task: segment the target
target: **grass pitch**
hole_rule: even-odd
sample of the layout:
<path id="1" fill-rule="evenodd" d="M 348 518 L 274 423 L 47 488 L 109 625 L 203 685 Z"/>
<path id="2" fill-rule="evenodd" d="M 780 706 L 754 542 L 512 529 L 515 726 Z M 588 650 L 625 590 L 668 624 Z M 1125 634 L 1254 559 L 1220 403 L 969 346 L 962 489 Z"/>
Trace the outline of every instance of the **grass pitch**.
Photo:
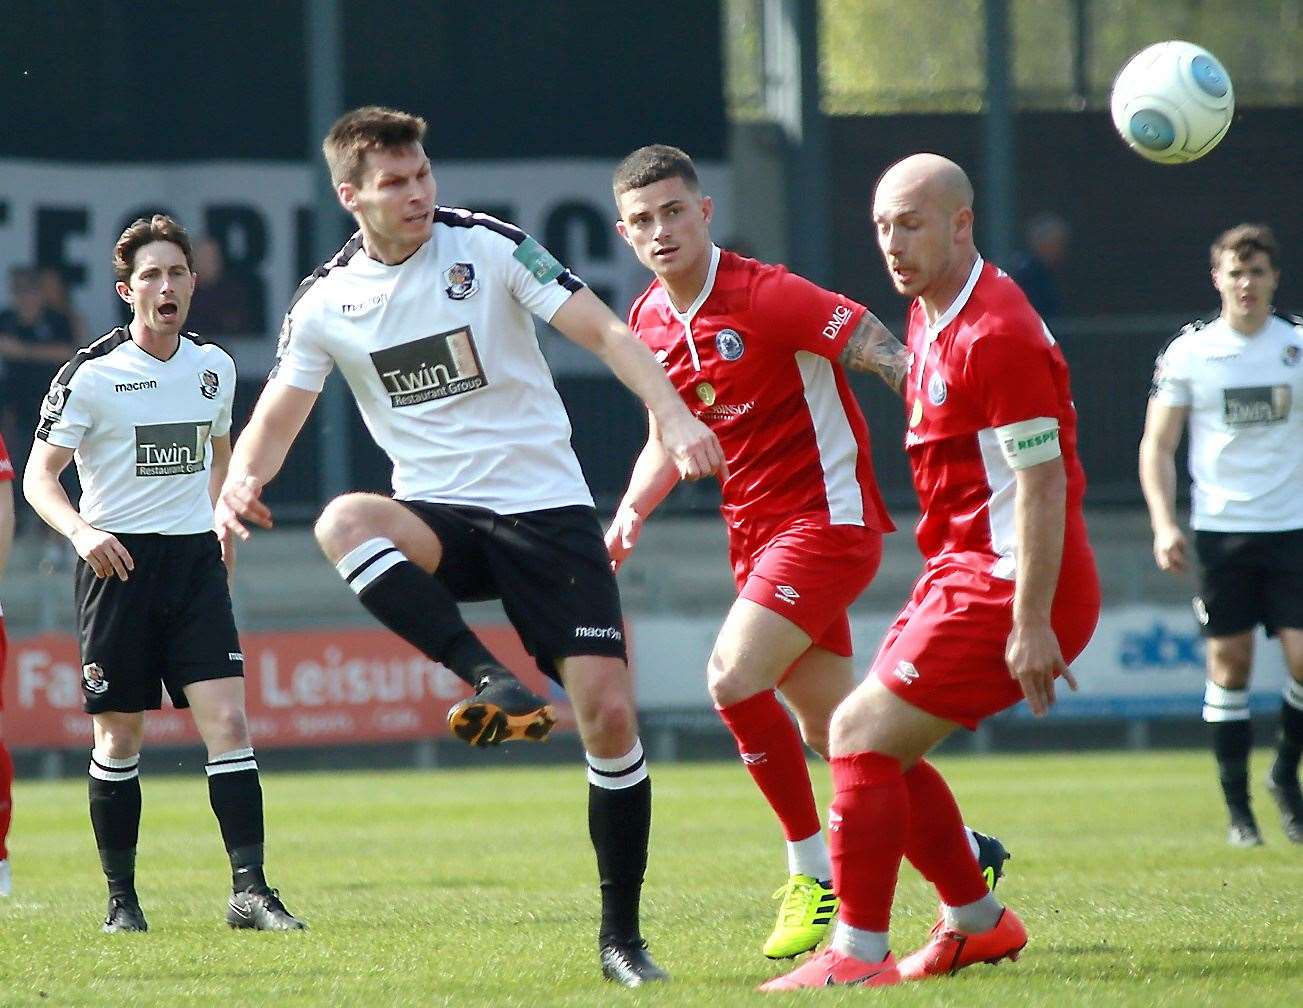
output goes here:
<path id="1" fill-rule="evenodd" d="M 1285 841 L 1265 794 L 1258 800 L 1267 846 L 1247 852 L 1228 849 L 1210 758 L 1206 753 L 947 757 L 939 760 L 973 825 L 1002 836 L 1015 856 L 999 892 L 1025 919 L 1032 941 L 1019 963 L 974 967 L 957 977 L 879 991 L 835 990 L 763 997 L 752 988 L 782 969 L 758 955 L 775 907 L 767 897 L 786 875 L 777 828 L 740 764 L 656 765 L 653 847 L 645 900 L 645 931 L 674 984 L 653 991 L 625 991 L 599 981 L 595 960 L 595 871 L 586 834 L 584 777 L 580 767 L 532 768 L 524 751 L 518 768 L 480 771 L 266 774 L 269 877 L 312 930 L 297 934 L 232 932 L 221 922 L 228 875 L 202 775 L 143 778 L 145 806 L 137 885 L 152 930 L 146 935 L 100 935 L 104 896 L 80 781 L 19 784 L 11 849 L 16 893 L 0 903 L 0 1005 L 369 1005 L 707 1005 L 869 1002 L 936 1005 L 1299 1005 L 1303 998 L 1303 851 Z M 912 951 L 932 924 L 935 903 L 923 880 L 905 867 L 893 924 L 897 955 Z M 821 803 L 828 803 L 828 773 L 814 765 Z"/>

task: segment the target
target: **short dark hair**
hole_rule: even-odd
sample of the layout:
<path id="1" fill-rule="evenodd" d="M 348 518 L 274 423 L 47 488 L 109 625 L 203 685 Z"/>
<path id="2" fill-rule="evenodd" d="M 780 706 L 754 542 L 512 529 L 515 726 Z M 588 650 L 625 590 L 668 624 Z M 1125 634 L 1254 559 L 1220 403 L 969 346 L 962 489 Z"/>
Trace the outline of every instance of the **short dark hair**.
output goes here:
<path id="1" fill-rule="evenodd" d="M 366 154 L 372 150 L 395 150 L 422 142 L 427 128 L 424 118 L 390 108 L 379 106 L 365 106 L 346 113 L 335 121 L 323 142 L 322 149 L 334 186 L 345 181 L 360 185 L 363 162 Z"/>
<path id="2" fill-rule="evenodd" d="M 156 241 L 170 242 L 178 246 L 184 255 L 188 267 L 193 273 L 193 257 L 191 241 L 184 228 L 171 217 L 163 214 L 155 214 L 149 218 L 139 218 L 124 230 L 114 247 L 113 266 L 115 277 L 119 282 L 128 282 L 134 268 L 134 258 L 137 251 L 144 246 Z"/>
<path id="3" fill-rule="evenodd" d="M 700 192 L 699 180 L 691 158 L 679 148 L 662 144 L 654 144 L 639 148 L 625 157 L 615 171 L 613 178 L 613 192 L 616 199 L 625 192 L 644 187 L 667 178 L 681 177 L 693 192 Z"/>
<path id="4" fill-rule="evenodd" d="M 1211 264 L 1213 268 L 1218 268 L 1224 251 L 1232 251 L 1236 260 L 1246 260 L 1259 251 L 1266 254 L 1273 270 L 1279 270 L 1279 245 L 1269 225 L 1245 223 L 1231 228 L 1221 234 L 1213 243 L 1210 250 Z"/>

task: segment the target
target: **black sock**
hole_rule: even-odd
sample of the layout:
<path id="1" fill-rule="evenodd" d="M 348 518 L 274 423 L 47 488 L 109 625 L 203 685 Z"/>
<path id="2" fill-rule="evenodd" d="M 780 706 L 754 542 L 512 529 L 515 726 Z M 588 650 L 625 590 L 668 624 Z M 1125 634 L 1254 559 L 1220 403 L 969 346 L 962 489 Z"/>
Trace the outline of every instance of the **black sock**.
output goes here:
<path id="1" fill-rule="evenodd" d="M 210 803 L 218 822 L 233 871 L 233 889 L 237 891 L 266 885 L 262 872 L 264 834 L 263 799 L 253 748 L 244 748 L 219 755 L 206 764 Z"/>
<path id="2" fill-rule="evenodd" d="M 373 538 L 350 551 L 335 567 L 358 596 L 364 607 L 385 626 L 432 659 L 443 664 L 461 679 L 473 685 L 477 682 L 476 670 L 485 665 L 501 665 L 469 628 L 461 617 L 456 601 L 442 583 L 406 558 L 389 539 Z"/>
<path id="3" fill-rule="evenodd" d="M 1280 731 L 1276 754 L 1271 773 L 1272 779 L 1279 784 L 1298 783 L 1300 758 L 1303 753 L 1303 684 L 1292 681 L 1287 685 L 1281 708 Z"/>
<path id="4" fill-rule="evenodd" d="M 134 874 L 142 803 L 138 772 L 139 754 L 125 758 L 111 758 L 93 750 L 89 771 L 88 793 L 90 816 L 103 871 L 106 877 L 110 894 L 135 899 Z"/>
<path id="5" fill-rule="evenodd" d="M 1212 722 L 1213 748 L 1217 763 L 1219 780 L 1227 807 L 1233 819 L 1251 817 L 1248 784 L 1248 761 L 1252 743 L 1252 723 L 1248 720 Z"/>
<path id="6" fill-rule="evenodd" d="M 640 940 L 639 909 L 641 889 L 646 868 L 651 816 L 651 786 L 640 742 L 635 742 L 634 748 L 623 757 L 604 759 L 588 755 L 590 789 L 588 810 L 589 832 L 596 853 L 602 906 L 599 943 L 635 943 Z"/>

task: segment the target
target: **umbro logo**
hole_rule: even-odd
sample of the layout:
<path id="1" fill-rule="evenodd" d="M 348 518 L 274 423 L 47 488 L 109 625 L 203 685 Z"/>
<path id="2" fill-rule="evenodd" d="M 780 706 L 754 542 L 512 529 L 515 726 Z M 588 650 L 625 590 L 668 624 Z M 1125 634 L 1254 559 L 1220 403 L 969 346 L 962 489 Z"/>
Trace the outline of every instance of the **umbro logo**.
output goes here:
<path id="1" fill-rule="evenodd" d="M 776 590 L 775 594 L 776 598 L 794 606 L 797 600 L 801 597 L 798 591 L 789 585 L 780 585 L 776 585 Z"/>
<path id="2" fill-rule="evenodd" d="M 760 765 L 767 762 L 767 753 L 763 752 L 756 753 L 748 752 L 741 752 L 740 755 L 744 763 L 749 766 Z"/>
<path id="3" fill-rule="evenodd" d="M 911 663 L 905 660 L 901 660 L 897 665 L 892 674 L 906 685 L 919 680 L 920 674 L 915 666 Z"/>
<path id="4" fill-rule="evenodd" d="M 843 818 L 841 814 L 834 809 L 829 808 L 828 827 L 830 832 L 839 832 Z"/>

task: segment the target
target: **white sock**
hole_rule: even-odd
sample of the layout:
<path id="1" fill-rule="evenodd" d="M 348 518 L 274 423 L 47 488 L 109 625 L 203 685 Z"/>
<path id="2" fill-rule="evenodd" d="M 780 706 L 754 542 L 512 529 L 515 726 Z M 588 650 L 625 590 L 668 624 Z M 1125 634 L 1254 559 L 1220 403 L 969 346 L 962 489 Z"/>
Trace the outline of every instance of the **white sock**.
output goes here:
<path id="1" fill-rule="evenodd" d="M 873 963 L 883 962 L 889 952 L 888 932 L 875 932 L 855 928 L 839 920 L 836 924 L 831 944 L 832 949 L 864 962 Z"/>
<path id="2" fill-rule="evenodd" d="M 821 830 L 804 839 L 786 842 L 789 875 L 802 874 L 823 882 L 829 881 L 832 875 L 830 855 Z"/>
<path id="3" fill-rule="evenodd" d="M 967 934 L 977 934 L 991 929 L 996 925 L 1004 908 L 991 892 L 977 901 L 957 907 L 942 904 L 943 916 L 948 927 L 954 930 Z"/>

